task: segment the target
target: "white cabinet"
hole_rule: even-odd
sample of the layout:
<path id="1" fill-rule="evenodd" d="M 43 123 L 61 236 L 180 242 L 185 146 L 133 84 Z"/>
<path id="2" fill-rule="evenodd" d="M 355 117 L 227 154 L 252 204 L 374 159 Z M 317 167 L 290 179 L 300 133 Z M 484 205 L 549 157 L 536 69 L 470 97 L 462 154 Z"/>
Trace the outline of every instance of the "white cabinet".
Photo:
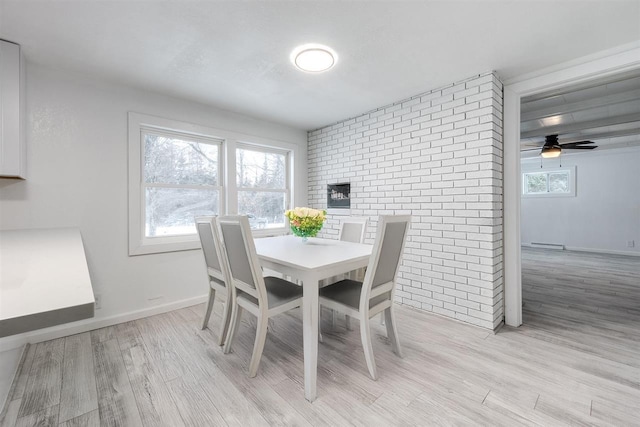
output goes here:
<path id="1" fill-rule="evenodd" d="M 23 64 L 21 60 L 20 46 L 14 43 L 0 40 L 0 178 L 26 178 L 26 154 L 23 123 L 24 115 L 24 102 L 22 98 L 24 81 Z"/>

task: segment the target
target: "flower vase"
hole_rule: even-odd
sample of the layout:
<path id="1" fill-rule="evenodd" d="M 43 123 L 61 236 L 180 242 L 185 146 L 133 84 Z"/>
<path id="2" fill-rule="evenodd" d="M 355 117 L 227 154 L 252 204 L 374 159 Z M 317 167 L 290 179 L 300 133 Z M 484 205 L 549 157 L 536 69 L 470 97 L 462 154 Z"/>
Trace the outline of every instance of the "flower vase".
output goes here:
<path id="1" fill-rule="evenodd" d="M 307 236 L 302 236 L 302 242 L 303 244 L 307 244 L 309 241 Z"/>

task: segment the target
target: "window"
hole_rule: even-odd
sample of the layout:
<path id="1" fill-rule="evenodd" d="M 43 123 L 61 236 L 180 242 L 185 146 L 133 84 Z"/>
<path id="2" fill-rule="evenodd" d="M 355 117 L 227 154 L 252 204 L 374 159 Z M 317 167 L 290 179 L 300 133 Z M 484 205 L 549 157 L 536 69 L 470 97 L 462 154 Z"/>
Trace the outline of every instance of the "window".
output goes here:
<path id="1" fill-rule="evenodd" d="M 223 180 L 221 155 L 223 139 L 215 137 L 206 129 L 160 118 L 129 113 L 129 254 L 134 255 L 199 248 L 194 219 L 196 215 L 216 215 L 222 212 Z"/>
<path id="2" fill-rule="evenodd" d="M 128 181 L 129 187 L 129 255 L 139 255 L 201 248 L 194 223 L 195 216 L 206 215 L 247 214 L 255 235 L 266 235 L 284 232 L 286 226 L 284 211 L 293 201 L 293 184 L 294 158 L 303 161 L 297 144 L 274 140 L 167 119 L 129 112 L 129 147 Z"/>
<path id="3" fill-rule="evenodd" d="M 523 188 L 522 195 L 529 197 L 550 197 L 575 196 L 575 167 L 570 167 L 565 169 L 546 171 L 529 171 L 523 172 L 522 179 Z"/>
<path id="4" fill-rule="evenodd" d="M 164 236 L 187 235 L 196 233 L 194 217 L 198 215 L 219 215 L 220 197 L 221 193 L 219 167 L 220 163 L 220 141 L 186 135 L 172 134 L 155 129 L 142 129 L 141 136 L 144 145 L 143 190 L 144 196 L 145 238 L 152 238 Z"/>
<path id="5" fill-rule="evenodd" d="M 287 151 L 247 144 L 238 144 L 236 151 L 236 182 L 238 199 L 238 214 L 248 215 L 251 228 L 255 230 L 268 229 L 284 229 L 286 224 L 284 214 L 289 205 L 289 155 Z"/>

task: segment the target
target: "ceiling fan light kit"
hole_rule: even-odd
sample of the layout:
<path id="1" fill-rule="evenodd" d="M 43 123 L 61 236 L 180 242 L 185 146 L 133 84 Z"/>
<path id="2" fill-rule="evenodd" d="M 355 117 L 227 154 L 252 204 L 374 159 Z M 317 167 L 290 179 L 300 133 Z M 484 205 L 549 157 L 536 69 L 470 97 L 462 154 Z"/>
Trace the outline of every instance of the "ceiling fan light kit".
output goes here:
<path id="1" fill-rule="evenodd" d="M 541 151 L 541 156 L 544 158 L 556 158 L 560 156 L 561 152 L 561 148 L 558 146 L 544 146 Z"/>

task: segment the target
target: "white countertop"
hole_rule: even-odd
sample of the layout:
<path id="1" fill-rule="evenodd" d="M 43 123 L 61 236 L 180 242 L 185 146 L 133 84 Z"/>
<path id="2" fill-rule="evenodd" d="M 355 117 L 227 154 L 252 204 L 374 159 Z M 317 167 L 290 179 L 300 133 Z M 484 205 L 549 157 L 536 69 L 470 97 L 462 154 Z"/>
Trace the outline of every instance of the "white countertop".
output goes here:
<path id="1" fill-rule="evenodd" d="M 37 229 L 0 231 L 0 323 L 11 320 L 16 321 L 20 318 L 50 312 L 61 313 L 59 324 L 68 321 L 79 320 L 77 315 L 65 313 L 65 309 L 72 310 L 80 306 L 85 306 L 83 318 L 93 316 L 94 297 L 83 245 L 79 229 L 75 228 L 60 228 L 58 229 Z M 39 325 L 31 319 L 28 326 L 20 326 L 19 329 L 36 329 L 40 327 L 52 326 L 51 324 Z M 91 305 L 91 316 L 86 316 L 89 305 Z M 51 314 L 47 320 L 51 321 Z"/>

